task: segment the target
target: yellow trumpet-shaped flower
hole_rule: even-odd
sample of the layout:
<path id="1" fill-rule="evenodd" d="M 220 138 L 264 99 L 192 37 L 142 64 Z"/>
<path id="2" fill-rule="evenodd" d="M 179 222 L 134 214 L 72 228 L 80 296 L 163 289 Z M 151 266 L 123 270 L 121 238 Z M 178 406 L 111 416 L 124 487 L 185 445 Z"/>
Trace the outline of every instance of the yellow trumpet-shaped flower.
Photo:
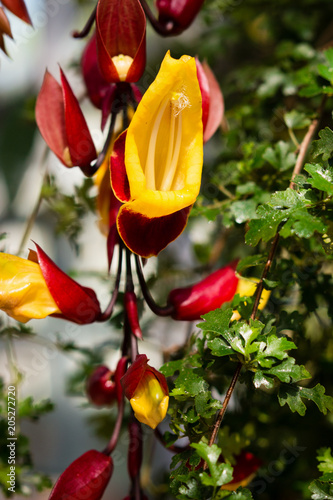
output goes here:
<path id="1" fill-rule="evenodd" d="M 239 294 L 241 298 L 242 297 L 247 296 L 251 297 L 256 293 L 257 283 L 260 281 L 256 278 L 240 278 L 237 287 L 235 294 Z M 263 289 L 260 300 L 258 309 L 263 310 L 267 303 L 271 293 L 270 291 Z M 240 314 L 235 310 L 231 319 L 232 320 L 240 320 Z"/>
<path id="2" fill-rule="evenodd" d="M 51 314 L 57 313 L 61 313 L 52 297 L 43 277 L 40 267 L 37 263 L 15 256 L 3 253 L 0 253 L 0 309 L 16 320 L 25 323 L 31 319 L 41 319 Z"/>
<path id="3" fill-rule="evenodd" d="M 202 101 L 197 75 L 195 59 L 184 54 L 179 60 L 171 58 L 169 51 L 163 61 L 159 72 L 155 80 L 144 95 L 132 120 L 127 133 L 125 151 L 125 163 L 130 189 L 132 210 L 148 217 L 162 217 L 192 205 L 199 193 L 203 158 Z"/>
<path id="4" fill-rule="evenodd" d="M 133 396 L 130 400 L 130 402 L 136 418 L 142 423 L 146 424 L 152 428 L 155 429 L 160 422 L 165 418 L 168 408 L 169 396 L 165 393 L 156 377 L 153 373 L 148 372 L 138 385 Z"/>

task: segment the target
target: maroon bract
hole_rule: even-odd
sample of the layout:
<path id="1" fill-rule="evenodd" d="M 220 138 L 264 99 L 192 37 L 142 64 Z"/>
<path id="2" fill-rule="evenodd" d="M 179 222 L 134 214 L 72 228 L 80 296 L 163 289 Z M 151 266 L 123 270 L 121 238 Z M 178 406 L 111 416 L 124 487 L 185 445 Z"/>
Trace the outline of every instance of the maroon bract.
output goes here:
<path id="1" fill-rule="evenodd" d="M 135 292 L 126 291 L 124 297 L 124 305 L 127 315 L 132 333 L 138 338 L 142 341 L 142 333 L 141 328 L 139 322 L 137 306 L 137 300 Z"/>
<path id="2" fill-rule="evenodd" d="M 224 102 L 223 95 L 214 74 L 206 62 L 201 63 L 196 57 L 197 74 L 202 98 L 202 109 L 203 135 L 204 143 L 208 141 L 212 136 L 221 124 L 224 113 Z"/>
<path id="3" fill-rule="evenodd" d="M 36 243 L 37 253 L 37 261 L 40 266 L 46 284 L 55 302 L 62 313 L 61 318 L 69 320 L 79 324 L 88 324 L 94 322 L 101 313 L 100 306 L 95 293 L 92 289 L 82 286 L 71 278 L 58 267 Z M 35 260 L 30 254 L 29 260 Z"/>
<path id="4" fill-rule="evenodd" d="M 139 0 L 99 0 L 96 15 L 96 34 L 98 57 L 98 61 L 101 72 L 106 81 L 110 82 L 135 82 L 142 76 L 146 62 L 146 49 L 145 45 L 146 27 L 146 19 Z"/>
<path id="5" fill-rule="evenodd" d="M 171 316 L 177 320 L 188 320 L 186 321 L 198 320 L 203 315 L 213 310 L 218 308 L 224 303 L 232 300 L 236 292 L 238 282 L 238 278 L 235 273 L 236 263 L 232 263 L 212 273 L 201 281 L 193 285 L 187 287 L 174 289 L 170 293 L 168 299 L 168 303 L 174 307 L 174 312 Z"/>
<path id="6" fill-rule="evenodd" d="M 89 168 L 92 161 L 96 159 L 96 150 L 86 122 L 78 102 L 62 70 L 61 70 L 61 86 L 48 71 L 46 71 L 43 83 L 36 102 L 36 121 L 42 136 L 50 148 L 64 165 L 69 168 L 75 166 L 79 166 L 83 172 Z"/>
<path id="7" fill-rule="evenodd" d="M 113 469 L 113 463 L 110 457 L 102 453 L 95 450 L 89 450 L 70 464 L 68 468 L 63 472 L 52 489 L 49 500 L 82 500 L 83 498 L 91 500 L 100 500 L 107 485 L 111 477 Z"/>
<path id="8" fill-rule="evenodd" d="M 156 5 L 159 15 L 158 19 L 160 23 L 168 29 L 169 25 L 173 32 L 178 34 L 188 28 L 195 18 L 199 11 L 204 1 L 205 0 L 156 0 Z"/>
<path id="9" fill-rule="evenodd" d="M 88 377 L 86 385 L 86 391 L 91 402 L 98 406 L 112 405 L 117 400 L 117 396 L 116 385 L 114 378 L 114 374 L 106 365 L 102 365 L 95 368 L 91 375 Z"/>

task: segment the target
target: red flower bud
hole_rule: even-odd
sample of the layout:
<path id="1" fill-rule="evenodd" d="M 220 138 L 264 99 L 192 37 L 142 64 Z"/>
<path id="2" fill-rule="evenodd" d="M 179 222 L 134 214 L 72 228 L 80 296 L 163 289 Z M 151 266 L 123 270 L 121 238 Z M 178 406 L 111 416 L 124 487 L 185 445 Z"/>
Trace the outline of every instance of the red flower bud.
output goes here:
<path id="1" fill-rule="evenodd" d="M 69 466 L 61 475 L 52 489 L 49 500 L 82 500 L 83 498 L 91 500 L 100 500 L 109 481 L 113 470 L 113 463 L 110 457 L 102 453 L 95 450 L 90 450 L 85 453 L 74 461 Z"/>
<path id="2" fill-rule="evenodd" d="M 142 462 L 142 431 L 141 424 L 136 420 L 134 419 L 129 422 L 129 435 L 130 441 L 128 451 L 128 471 L 130 476 L 132 480 L 139 474 Z"/>
<path id="3" fill-rule="evenodd" d="M 172 317 L 177 320 L 188 320 L 186 321 L 198 320 L 203 315 L 211 311 L 220 307 L 223 303 L 231 301 L 235 294 L 238 282 L 238 279 L 235 272 L 236 263 L 232 263 L 212 273 L 201 281 L 191 286 L 175 289 L 170 292 L 168 299 L 168 303 L 174 305 L 174 312 Z"/>
<path id="4" fill-rule="evenodd" d="M 131 330 L 134 336 L 142 340 L 142 333 L 141 328 L 139 323 L 136 294 L 133 292 L 126 291 L 124 298 L 124 304 L 126 312 L 129 322 Z"/>
<path id="5" fill-rule="evenodd" d="M 197 73 L 202 99 L 202 108 L 203 134 L 204 143 L 210 139 L 222 122 L 224 111 L 224 99 L 218 83 L 212 71 L 206 62 L 202 63 L 196 58 Z"/>
<path id="6" fill-rule="evenodd" d="M 77 100 L 62 70 L 61 70 L 61 86 L 48 71 L 46 71 L 43 83 L 36 102 L 36 121 L 40 131 L 45 141 L 62 163 L 69 168 L 74 166 L 78 166 L 84 171 L 89 168 L 91 162 L 96 159 L 96 150 L 84 117 Z"/>
<path id="7" fill-rule="evenodd" d="M 96 35 L 98 55 L 98 61 L 101 72 L 105 80 L 109 82 L 118 82 L 122 81 L 131 82 L 136 82 L 142 75 L 145 67 L 146 57 L 145 39 L 146 33 L 146 19 L 139 0 L 99 0 L 96 15 Z"/>
<path id="8" fill-rule="evenodd" d="M 92 374 L 88 377 L 86 385 L 86 390 L 89 398 L 92 403 L 98 406 L 111 405 L 116 401 L 117 397 L 116 386 L 114 378 L 114 374 L 105 364 L 100 366 L 96 367 Z"/>
<path id="9" fill-rule="evenodd" d="M 190 26 L 200 9 L 204 1 L 205 0 L 156 0 L 156 5 L 159 15 L 159 23 L 166 27 L 173 26 L 172 33 L 180 33 Z"/>

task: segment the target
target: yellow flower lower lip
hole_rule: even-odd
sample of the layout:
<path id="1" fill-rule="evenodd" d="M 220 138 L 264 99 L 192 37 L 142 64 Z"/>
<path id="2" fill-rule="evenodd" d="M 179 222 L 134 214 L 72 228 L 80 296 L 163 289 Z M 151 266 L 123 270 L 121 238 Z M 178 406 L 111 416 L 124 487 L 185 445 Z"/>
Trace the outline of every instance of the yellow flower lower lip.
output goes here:
<path id="1" fill-rule="evenodd" d="M 149 373 L 139 384 L 135 392 L 135 395 L 130 399 L 130 403 L 137 419 L 142 423 L 144 423 L 154 429 L 155 429 L 160 422 L 165 418 L 168 407 L 169 396 L 164 393 L 157 379 L 153 374 Z"/>

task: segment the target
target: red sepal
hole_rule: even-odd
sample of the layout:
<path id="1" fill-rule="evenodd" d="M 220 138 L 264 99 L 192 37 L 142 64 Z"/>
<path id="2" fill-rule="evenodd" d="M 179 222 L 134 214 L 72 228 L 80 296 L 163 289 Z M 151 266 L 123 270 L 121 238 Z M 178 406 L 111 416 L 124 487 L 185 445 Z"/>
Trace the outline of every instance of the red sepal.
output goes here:
<path id="1" fill-rule="evenodd" d="M 142 461 L 142 429 L 141 425 L 138 420 L 133 418 L 130 422 L 128 427 L 129 431 L 129 437 L 128 460 L 128 469 L 129 475 L 132 480 L 138 476 L 140 472 Z"/>
<path id="2" fill-rule="evenodd" d="M 5 34 L 11 38 L 13 38 L 9 21 L 2 7 L 0 7 L 0 32 L 1 34 Z"/>
<path id="3" fill-rule="evenodd" d="M 150 218 L 131 210 L 130 206 L 125 205 L 120 208 L 117 221 L 118 231 L 120 236 L 128 248 L 134 253 L 146 258 L 158 255 L 166 246 L 180 235 L 186 226 L 188 217 L 192 206 L 187 207 L 169 215 L 160 217 Z"/>
<path id="4" fill-rule="evenodd" d="M 114 379 L 114 374 L 108 367 L 104 365 L 100 365 L 95 368 L 88 378 L 86 384 L 86 391 L 90 401 L 97 406 L 111 405 L 115 402 L 117 398 L 116 389 L 116 385 Z"/>
<path id="5" fill-rule="evenodd" d="M 122 377 L 125 375 L 127 367 L 128 362 L 128 358 L 124 355 L 118 362 L 115 373 L 114 378 L 115 379 L 117 396 L 118 404 L 119 405 L 123 397 L 123 389 L 121 381 Z"/>
<path id="6" fill-rule="evenodd" d="M 74 94 L 62 70 L 60 69 L 64 104 L 66 133 L 71 159 L 74 166 L 84 167 L 89 165 L 97 156 L 95 147 L 86 122 L 77 99 Z"/>
<path id="7" fill-rule="evenodd" d="M 68 145 L 65 121 L 65 114 L 63 100 L 63 94 L 61 86 L 51 74 L 46 70 L 42 86 L 37 98 L 35 112 L 36 121 L 41 134 L 47 144 L 50 148 L 63 164 L 69 167 L 73 165 L 64 156 L 64 152 Z"/>
<path id="8" fill-rule="evenodd" d="M 180 33 L 184 30 L 191 24 L 198 13 L 204 1 L 205 0 L 156 0 L 156 6 L 159 13 L 159 22 L 166 26 L 172 21 L 177 29 L 172 30 Z"/>
<path id="9" fill-rule="evenodd" d="M 145 68 L 146 58 L 145 38 L 146 32 L 146 20 L 144 12 L 138 0 L 115 0 L 111 2 L 108 0 L 99 0 L 96 15 L 96 32 L 98 55 L 98 60 L 101 72 L 104 78 L 109 82 L 120 82 L 117 70 L 111 58 L 120 54 L 132 57 L 133 61 L 126 77 L 126 82 L 136 82 L 142 75 Z"/>
<path id="10" fill-rule="evenodd" d="M 100 306 L 95 293 L 92 289 L 80 285 L 61 270 L 35 242 L 37 251 L 38 261 L 46 284 L 54 300 L 61 311 L 64 318 L 79 324 L 88 324 L 94 322 L 101 313 Z"/>
<path id="11" fill-rule="evenodd" d="M 133 396 L 137 387 L 141 381 L 145 376 L 147 372 L 152 373 L 157 379 L 166 395 L 168 395 L 168 387 L 164 375 L 154 368 L 148 365 L 148 359 L 145 354 L 137 355 L 135 360 L 121 380 L 122 387 L 123 387 L 126 398 L 130 400 Z"/>
<path id="12" fill-rule="evenodd" d="M 120 201 L 125 203 L 131 199 L 129 183 L 126 171 L 125 162 L 125 144 L 127 132 L 126 130 L 119 135 L 114 144 L 110 162 L 111 186 L 115 195 Z"/>
<path id="13" fill-rule="evenodd" d="M 222 123 L 224 112 L 224 101 L 222 92 L 213 72 L 205 61 L 201 64 L 207 80 L 209 87 L 209 109 L 208 118 L 204 130 L 203 136 L 204 142 L 208 141 Z"/>
<path id="14" fill-rule="evenodd" d="M 94 34 L 86 46 L 83 53 L 81 61 L 81 65 L 83 76 L 88 92 L 89 97 L 91 101 L 98 109 L 102 109 L 104 98 L 110 89 L 110 85 L 103 77 L 100 71 L 97 59 L 97 55 L 96 32 Z"/>
<path id="15" fill-rule="evenodd" d="M 16 16 L 28 24 L 32 25 L 32 23 L 27 9 L 24 0 L 2 0 L 1 3 Z"/>
<path id="16" fill-rule="evenodd" d="M 95 450 L 89 450 L 74 461 L 69 466 L 61 475 L 54 486 L 48 500 L 82 500 L 83 498 L 91 500 L 100 500 L 111 477 L 113 469 L 113 460 L 108 456 Z"/>
<path id="17" fill-rule="evenodd" d="M 140 326 L 138 315 L 137 304 L 137 300 L 135 292 L 126 291 L 124 297 L 124 305 L 129 322 L 131 330 L 134 336 L 141 340 L 142 340 L 142 332 Z"/>
<path id="18" fill-rule="evenodd" d="M 236 292 L 238 281 L 235 271 L 237 262 L 232 263 L 212 273 L 201 281 L 191 286 L 175 289 L 170 292 L 168 299 L 168 303 L 173 305 L 174 309 L 173 318 L 177 320 L 184 320 L 188 321 L 197 320 L 203 315 L 211 311 L 220 307 L 224 303 L 232 300 Z"/>

